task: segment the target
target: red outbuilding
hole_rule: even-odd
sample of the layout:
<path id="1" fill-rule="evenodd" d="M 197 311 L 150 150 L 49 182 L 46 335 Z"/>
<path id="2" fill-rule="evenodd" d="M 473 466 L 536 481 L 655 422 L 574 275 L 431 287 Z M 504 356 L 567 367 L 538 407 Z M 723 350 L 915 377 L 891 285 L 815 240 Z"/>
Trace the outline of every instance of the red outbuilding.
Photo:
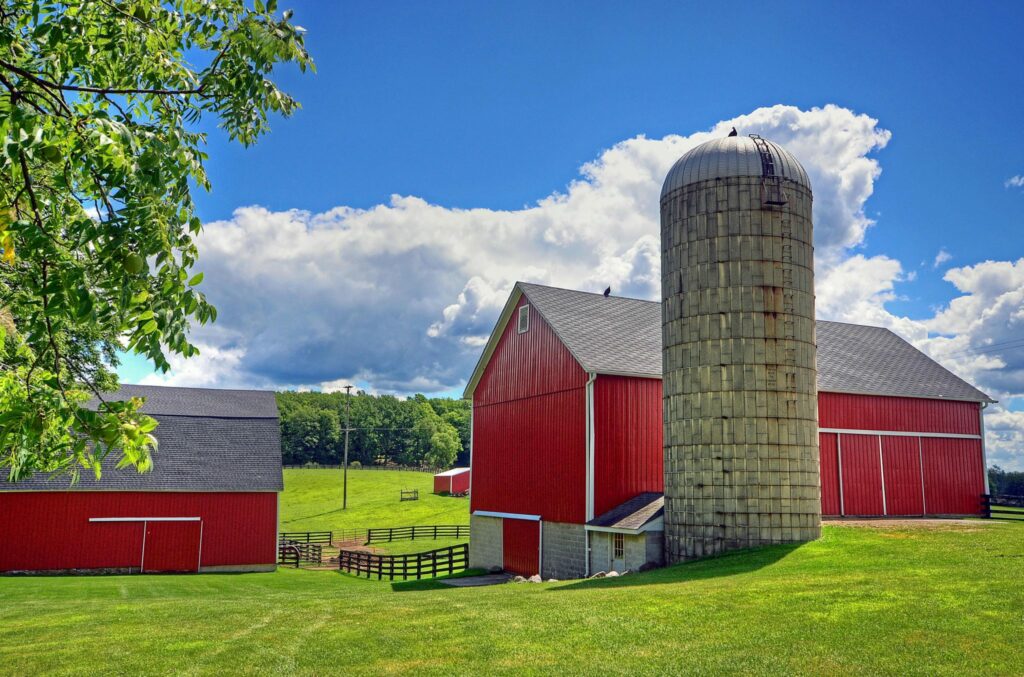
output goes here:
<path id="1" fill-rule="evenodd" d="M 468 492 L 470 488 L 470 468 L 454 468 L 434 475 L 434 493 L 439 494 L 443 493 L 460 495 Z"/>
<path id="2" fill-rule="evenodd" d="M 633 569 L 662 562 L 664 460 L 662 416 L 662 323 L 660 303 L 517 283 L 465 390 L 473 405 L 472 430 L 471 565 L 498 566 L 520 574 L 562 578 L 579 577 L 595 571 Z M 981 409 L 991 399 L 885 328 L 817 321 L 817 336 L 822 508 L 824 516 L 978 515 L 986 481 Z"/>
<path id="3" fill-rule="evenodd" d="M 142 411 L 159 421 L 153 471 L 116 470 L 114 458 L 105 459 L 101 479 L 84 470 L 77 484 L 71 485 L 68 476 L 36 476 L 21 482 L 0 484 L 0 571 L 97 571 L 135 573 L 217 571 L 266 571 L 275 569 L 277 554 L 278 492 L 283 488 L 278 413 L 273 392 L 217 390 L 126 385 L 107 399 L 146 398 Z"/>

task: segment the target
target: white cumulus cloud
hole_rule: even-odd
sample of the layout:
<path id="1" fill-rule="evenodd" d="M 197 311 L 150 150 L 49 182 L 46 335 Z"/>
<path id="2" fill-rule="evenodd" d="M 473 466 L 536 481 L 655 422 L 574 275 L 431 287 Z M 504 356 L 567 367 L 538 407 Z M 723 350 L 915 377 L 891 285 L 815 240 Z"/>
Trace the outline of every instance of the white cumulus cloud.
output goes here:
<path id="1" fill-rule="evenodd" d="M 1005 188 L 1018 187 L 1016 188 L 1024 187 L 1024 175 L 1015 175 L 1006 180 L 1004 184 Z"/>

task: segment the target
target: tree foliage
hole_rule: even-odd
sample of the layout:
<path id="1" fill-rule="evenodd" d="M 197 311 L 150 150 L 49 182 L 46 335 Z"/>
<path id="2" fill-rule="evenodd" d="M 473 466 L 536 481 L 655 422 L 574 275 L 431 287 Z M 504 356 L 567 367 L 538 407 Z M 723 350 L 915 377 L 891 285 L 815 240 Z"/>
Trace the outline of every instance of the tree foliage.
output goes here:
<path id="1" fill-rule="evenodd" d="M 1020 471 L 1007 471 L 997 465 L 988 468 L 989 484 L 990 492 L 995 495 L 1003 495 L 1020 497 L 1024 497 L 1024 472 Z"/>
<path id="2" fill-rule="evenodd" d="M 290 23 L 290 11 L 278 16 L 275 0 L 257 0 L 248 8 L 243 0 L 63 0 L 0 0 L 0 407 L 0 464 L 14 481 L 37 471 L 99 470 L 101 458 L 116 448 L 120 465 L 149 469 L 155 421 L 138 413 L 142 401 L 104 402 L 103 393 L 116 386 L 117 350 L 126 349 L 149 358 L 163 371 L 169 368 L 168 355 L 193 356 L 199 352 L 188 338 L 190 324 L 214 321 L 217 313 L 198 288 L 204 276 L 193 271 L 197 260 L 195 238 L 202 227 L 193 205 L 192 188 L 210 189 L 204 169 L 204 135 L 197 128 L 204 116 L 217 121 L 230 138 L 249 145 L 267 130 L 270 114 L 290 115 L 299 104 L 276 87 L 270 78 L 274 65 L 291 61 L 303 70 L 311 66 L 300 28 Z"/>
<path id="3" fill-rule="evenodd" d="M 407 466 L 449 467 L 454 464 L 468 464 L 470 407 L 468 401 L 436 398 L 429 399 L 421 395 L 405 400 L 389 396 L 372 396 L 360 391 L 351 396 L 351 424 L 349 460 L 366 466 L 392 463 Z M 277 397 L 281 420 L 283 461 L 290 466 L 311 463 L 335 465 L 341 462 L 343 448 L 346 398 L 345 393 L 309 393 L 281 392 Z M 331 427 L 327 420 L 337 420 L 340 424 L 337 437 L 330 434 Z"/>

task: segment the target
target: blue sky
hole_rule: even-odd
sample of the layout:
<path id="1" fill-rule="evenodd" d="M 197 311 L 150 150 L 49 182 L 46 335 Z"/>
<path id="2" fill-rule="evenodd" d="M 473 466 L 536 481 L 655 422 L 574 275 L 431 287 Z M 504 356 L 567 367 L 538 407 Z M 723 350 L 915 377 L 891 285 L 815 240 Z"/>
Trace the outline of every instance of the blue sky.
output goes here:
<path id="1" fill-rule="evenodd" d="M 802 151 L 821 179 L 819 233 L 836 246 L 819 248 L 819 310 L 835 318 L 889 326 L 990 391 L 1017 413 L 1024 409 L 1024 346 L 995 351 L 1003 366 L 962 360 L 987 346 L 1024 337 L 1014 309 L 1024 273 L 1024 189 L 1005 182 L 1024 173 L 1024 69 L 1020 58 L 1024 8 L 1020 3 L 849 3 L 697 4 L 667 3 L 372 3 L 292 2 L 296 21 L 305 27 L 318 71 L 313 77 L 282 67 L 278 80 L 304 107 L 250 150 L 231 144 L 209 123 L 212 193 L 197 195 L 200 215 L 209 227 L 201 248 L 206 291 L 221 310 L 219 328 L 196 334 L 206 362 L 177 367 L 167 382 L 268 387 L 333 387 L 350 379 L 379 392 L 458 393 L 512 281 L 519 278 L 578 287 L 595 286 L 607 279 L 635 295 L 654 296 L 646 225 L 653 217 L 647 193 L 635 200 L 645 219 L 627 227 L 629 211 L 617 212 L 641 176 L 651 176 L 718 125 L 737 120 Z M 508 256 L 458 244 L 480 228 L 492 239 L 528 222 L 535 236 L 504 242 Z M 410 240 L 426 234 L 444 243 L 453 231 L 463 234 L 449 244 L 416 243 L 400 251 L 379 239 Z M 131 382 L 146 377 L 148 365 L 129 358 L 120 373 Z M 1024 428 L 1024 413 L 1006 425 L 1011 436 Z M 1000 304 L 984 327 L 970 319 Z M 856 296 L 848 280 L 872 280 Z M 597 163 L 597 173 L 580 174 L 585 163 Z M 638 136 L 662 144 L 652 151 Z"/>

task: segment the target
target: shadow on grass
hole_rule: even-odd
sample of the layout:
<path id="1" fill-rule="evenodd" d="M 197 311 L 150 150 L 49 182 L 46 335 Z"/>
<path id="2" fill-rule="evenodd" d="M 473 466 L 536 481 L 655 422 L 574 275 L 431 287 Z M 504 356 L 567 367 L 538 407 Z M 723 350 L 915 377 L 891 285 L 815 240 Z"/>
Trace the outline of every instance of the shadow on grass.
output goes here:
<path id="1" fill-rule="evenodd" d="M 724 554 L 653 570 L 642 573 L 635 573 L 611 578 L 585 579 L 566 585 L 551 588 L 549 592 L 558 592 L 662 584 L 704 580 L 738 575 L 752 572 L 774 564 L 806 544 L 792 543 L 739 550 Z"/>
<path id="2" fill-rule="evenodd" d="M 288 524 L 293 522 L 316 518 L 343 512 L 343 509 L 339 508 L 334 510 L 324 512 L 316 514 L 296 517 L 288 520 L 282 520 L 281 524 Z"/>
<path id="3" fill-rule="evenodd" d="M 488 572 L 483 569 L 469 569 L 450 575 L 427 579 L 407 581 L 392 582 L 391 587 L 394 592 L 408 592 L 430 590 L 454 590 L 454 587 L 443 584 L 439 581 L 466 577 L 486 575 Z"/>

